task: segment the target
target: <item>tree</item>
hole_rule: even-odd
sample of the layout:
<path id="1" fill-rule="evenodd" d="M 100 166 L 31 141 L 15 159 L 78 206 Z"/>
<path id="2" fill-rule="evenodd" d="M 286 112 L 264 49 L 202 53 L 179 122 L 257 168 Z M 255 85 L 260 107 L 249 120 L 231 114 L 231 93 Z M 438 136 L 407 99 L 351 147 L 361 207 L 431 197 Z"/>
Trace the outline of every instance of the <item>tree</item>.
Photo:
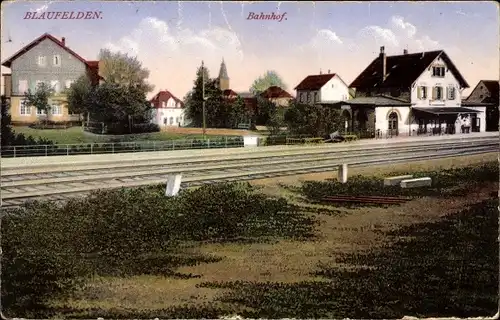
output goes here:
<path id="1" fill-rule="evenodd" d="M 142 63 L 135 57 L 127 55 L 129 54 L 118 52 L 112 52 L 107 49 L 102 49 L 99 54 L 99 74 L 106 82 L 118 84 L 125 87 L 135 87 L 140 89 L 146 93 L 152 91 L 154 87 L 146 81 L 150 73 L 148 69 L 142 67 Z"/>
<path id="2" fill-rule="evenodd" d="M 235 128 L 241 123 L 248 122 L 250 114 L 246 106 L 244 99 L 240 97 L 237 97 L 236 99 L 229 104 L 229 116 L 227 117 L 228 121 L 227 127 Z"/>
<path id="3" fill-rule="evenodd" d="M 202 97 L 203 87 L 203 77 L 205 80 L 205 113 L 207 127 L 225 127 L 227 122 L 228 112 L 230 108 L 228 102 L 223 98 L 222 91 L 217 87 L 218 79 L 209 79 L 209 74 L 206 68 L 199 67 L 197 71 L 196 77 L 193 88 L 186 96 L 184 99 L 187 117 L 195 127 L 201 127 L 203 123 L 203 101 Z"/>
<path id="4" fill-rule="evenodd" d="M 266 72 L 266 73 L 255 80 L 250 88 L 250 92 L 254 93 L 255 94 L 265 91 L 267 89 L 272 86 L 277 86 L 285 90 L 288 88 L 282 79 L 278 74 L 276 71 L 271 70 Z"/>
<path id="5" fill-rule="evenodd" d="M 285 114 L 284 119 L 289 131 L 293 134 L 320 137 L 326 136 L 333 132 L 342 129 L 342 119 L 339 110 L 327 106 L 303 104 L 299 103 L 292 103 L 289 107 Z"/>
<path id="6" fill-rule="evenodd" d="M 36 87 L 35 91 L 31 91 L 29 88 L 25 96 L 23 103 L 28 106 L 33 106 L 37 108 L 37 110 L 43 110 L 48 115 L 50 112 L 51 107 L 50 100 L 54 93 L 54 89 L 48 84 L 44 82 L 40 82 Z"/>
<path id="7" fill-rule="evenodd" d="M 1 148 L 12 144 L 15 139 L 15 134 L 12 129 L 11 124 L 11 118 L 9 112 L 9 101 L 5 95 L 1 95 L 1 100 Z"/>
<path id="8" fill-rule="evenodd" d="M 131 118 L 144 122 L 149 117 L 149 113 L 151 109 L 151 105 L 147 102 L 145 94 L 141 88 L 131 86 L 127 87 L 114 83 L 107 83 L 107 82 L 95 87 L 90 94 L 87 104 L 87 109 L 90 113 L 93 120 L 106 123 L 128 123 Z"/>
<path id="9" fill-rule="evenodd" d="M 256 125 L 266 125 L 269 120 L 271 116 L 271 113 L 276 109 L 276 105 L 272 102 L 267 99 L 264 98 L 259 95 L 258 94 L 256 98 L 257 100 L 257 111 L 255 116 L 255 120 L 254 120 Z"/>
<path id="10" fill-rule="evenodd" d="M 282 107 L 274 106 L 274 109 L 269 113 L 269 117 L 266 123 L 266 126 L 272 136 L 277 135 L 281 132 L 281 127 L 285 126 L 284 116 L 286 112 L 286 108 Z"/>
<path id="11" fill-rule="evenodd" d="M 87 76 L 83 75 L 74 82 L 67 90 L 66 94 L 68 109 L 71 113 L 78 114 L 88 113 L 89 109 L 89 102 L 90 96 L 92 92 L 92 86 L 90 80 Z"/>

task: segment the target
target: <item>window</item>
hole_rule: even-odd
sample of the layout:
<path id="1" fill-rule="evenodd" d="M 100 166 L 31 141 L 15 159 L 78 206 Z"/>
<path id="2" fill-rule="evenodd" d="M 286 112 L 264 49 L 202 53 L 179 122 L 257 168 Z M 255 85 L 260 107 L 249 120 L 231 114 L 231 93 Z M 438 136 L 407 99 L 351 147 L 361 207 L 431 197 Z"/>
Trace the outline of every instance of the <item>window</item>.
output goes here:
<path id="1" fill-rule="evenodd" d="M 62 108 L 60 104 L 59 104 L 56 103 L 51 106 L 51 114 L 54 115 L 62 115 Z"/>
<path id="2" fill-rule="evenodd" d="M 54 55 L 53 58 L 53 65 L 56 66 L 60 66 L 61 64 L 61 56 L 59 55 Z"/>
<path id="3" fill-rule="evenodd" d="M 307 94 L 307 102 L 310 102 L 311 100 L 311 95 L 309 91 Z"/>
<path id="4" fill-rule="evenodd" d="M 431 100 L 443 100 L 443 88 L 439 86 L 437 86 L 433 88 L 433 99 Z"/>
<path id="5" fill-rule="evenodd" d="M 19 94 L 23 94 L 27 92 L 28 90 L 28 81 L 26 80 L 19 80 L 18 87 L 18 92 Z"/>
<path id="6" fill-rule="evenodd" d="M 317 102 L 318 100 L 318 93 L 316 92 L 314 92 L 314 102 Z"/>
<path id="7" fill-rule="evenodd" d="M 179 123 L 179 117 L 176 117 L 175 122 L 175 123 Z"/>
<path id="8" fill-rule="evenodd" d="M 46 57 L 44 56 L 38 56 L 38 58 L 37 62 L 39 66 L 44 67 L 46 66 Z"/>
<path id="9" fill-rule="evenodd" d="M 53 89 L 55 93 L 59 93 L 60 91 L 60 84 L 58 80 L 54 80 L 52 81 L 51 82 L 51 86 Z"/>
<path id="10" fill-rule="evenodd" d="M 170 125 L 173 125 L 173 122 L 174 118 L 172 117 L 170 117 L 169 121 Z"/>
<path id="11" fill-rule="evenodd" d="M 300 96 L 300 100 L 301 102 L 305 102 L 304 93 L 301 93 Z"/>
<path id="12" fill-rule="evenodd" d="M 37 115 L 46 115 L 46 110 L 42 110 L 37 108 Z"/>
<path id="13" fill-rule="evenodd" d="M 31 107 L 26 105 L 23 101 L 20 106 L 20 114 L 23 115 L 31 115 Z"/>
<path id="14" fill-rule="evenodd" d="M 42 83 L 44 82 L 40 80 L 36 80 L 35 83 L 34 91 L 35 90 L 37 90 L 41 83 Z"/>
<path id="15" fill-rule="evenodd" d="M 432 67 L 432 76 L 437 77 L 444 77 L 445 75 L 445 67 L 441 66 L 436 66 Z"/>
<path id="16" fill-rule="evenodd" d="M 165 117 L 163 122 L 165 126 L 166 124 L 167 126 L 167 123 L 168 119 L 166 118 Z"/>
<path id="17" fill-rule="evenodd" d="M 164 100 L 162 103 L 162 108 L 166 108 L 166 103 Z"/>
<path id="18" fill-rule="evenodd" d="M 65 88 L 69 89 L 73 83 L 75 81 L 71 80 L 66 80 L 65 83 Z"/>
<path id="19" fill-rule="evenodd" d="M 450 100 L 454 100 L 455 98 L 455 87 L 448 87 L 447 90 L 447 99 Z"/>
<path id="20" fill-rule="evenodd" d="M 425 86 L 419 86 L 417 89 L 417 93 L 418 99 L 424 100 L 427 99 L 427 87 Z"/>

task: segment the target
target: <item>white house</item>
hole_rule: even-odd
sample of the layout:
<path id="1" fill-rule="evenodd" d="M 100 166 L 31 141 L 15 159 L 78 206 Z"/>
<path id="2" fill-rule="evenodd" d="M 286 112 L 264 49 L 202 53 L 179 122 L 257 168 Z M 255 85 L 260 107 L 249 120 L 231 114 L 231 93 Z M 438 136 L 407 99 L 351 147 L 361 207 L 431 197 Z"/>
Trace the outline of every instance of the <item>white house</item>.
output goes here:
<path id="1" fill-rule="evenodd" d="M 406 49 L 402 55 L 386 56 L 383 46 L 380 54 L 350 85 L 356 92 L 356 97 L 344 103 L 342 107 L 344 116 L 349 123 L 348 127 L 371 132 L 375 135 L 390 135 L 449 134 L 485 131 L 485 107 L 463 107 L 461 101 L 462 90 L 469 87 L 466 81 L 446 53 L 442 50 L 409 54 Z"/>
<path id="2" fill-rule="evenodd" d="M 308 76 L 295 87 L 297 101 L 301 103 L 311 104 L 322 103 L 332 103 L 347 100 L 349 97 L 349 89 L 346 83 L 341 79 L 339 75 L 328 71 L 328 74 L 310 75 Z"/>
<path id="3" fill-rule="evenodd" d="M 167 90 L 162 90 L 155 95 L 150 101 L 153 108 L 152 113 L 152 123 L 156 123 L 160 126 L 183 126 L 187 124 L 185 117 L 184 103 Z"/>

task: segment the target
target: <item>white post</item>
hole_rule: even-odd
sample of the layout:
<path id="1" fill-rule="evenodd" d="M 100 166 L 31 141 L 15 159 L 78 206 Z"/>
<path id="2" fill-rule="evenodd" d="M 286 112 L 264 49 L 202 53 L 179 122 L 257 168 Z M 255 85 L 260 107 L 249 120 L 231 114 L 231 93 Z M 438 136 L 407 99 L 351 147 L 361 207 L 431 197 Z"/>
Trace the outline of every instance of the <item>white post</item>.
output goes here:
<path id="1" fill-rule="evenodd" d="M 348 173 L 348 165 L 346 164 L 341 164 L 343 165 L 339 165 L 338 172 L 338 178 L 339 182 L 344 183 L 348 182 L 347 181 Z"/>
<path id="2" fill-rule="evenodd" d="M 181 174 L 177 174 L 173 175 L 169 175 L 167 179 L 167 183 L 166 187 L 165 196 L 169 197 L 177 195 L 180 189 L 181 182 L 182 176 Z"/>

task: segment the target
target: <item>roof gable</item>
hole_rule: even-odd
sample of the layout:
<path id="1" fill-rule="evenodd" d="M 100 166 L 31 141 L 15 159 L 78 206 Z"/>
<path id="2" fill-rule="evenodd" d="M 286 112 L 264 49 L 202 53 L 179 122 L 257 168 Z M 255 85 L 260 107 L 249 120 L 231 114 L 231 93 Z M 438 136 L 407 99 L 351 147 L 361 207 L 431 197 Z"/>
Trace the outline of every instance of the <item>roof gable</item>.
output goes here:
<path id="1" fill-rule="evenodd" d="M 297 90 L 318 90 L 320 89 L 337 74 L 334 73 L 333 74 L 329 74 L 311 75 L 308 76 L 297 85 L 294 89 Z"/>
<path id="2" fill-rule="evenodd" d="M 385 81 L 383 80 L 382 67 L 382 58 L 379 56 L 373 60 L 363 72 L 353 81 L 349 87 L 357 88 L 361 89 L 376 88 L 403 87 L 410 87 L 413 83 L 438 57 L 442 58 L 458 81 L 463 88 L 468 88 L 469 86 L 449 57 L 442 49 L 437 51 L 423 52 L 410 54 L 406 54 L 386 57 L 386 64 L 387 72 Z"/>
<path id="3" fill-rule="evenodd" d="M 47 33 L 46 33 L 41 36 L 30 43 L 21 49 L 9 58 L 2 63 L 2 67 L 3 66 L 10 68 L 13 61 L 46 39 L 48 39 L 52 41 L 56 44 L 79 60 L 87 66 L 91 67 L 87 60 L 86 60 L 68 47 L 64 43 L 53 36 Z"/>
<path id="4" fill-rule="evenodd" d="M 277 86 L 272 86 L 270 87 L 260 94 L 261 97 L 269 99 L 276 98 L 293 98 L 293 96 L 286 91 L 281 88 Z"/>
<path id="5" fill-rule="evenodd" d="M 157 108 L 161 108 L 161 103 L 163 102 L 167 103 L 170 99 L 173 99 L 176 103 L 180 103 L 181 108 L 184 108 L 184 103 L 170 92 L 171 91 L 166 90 L 162 90 L 157 93 L 150 101 Z"/>

